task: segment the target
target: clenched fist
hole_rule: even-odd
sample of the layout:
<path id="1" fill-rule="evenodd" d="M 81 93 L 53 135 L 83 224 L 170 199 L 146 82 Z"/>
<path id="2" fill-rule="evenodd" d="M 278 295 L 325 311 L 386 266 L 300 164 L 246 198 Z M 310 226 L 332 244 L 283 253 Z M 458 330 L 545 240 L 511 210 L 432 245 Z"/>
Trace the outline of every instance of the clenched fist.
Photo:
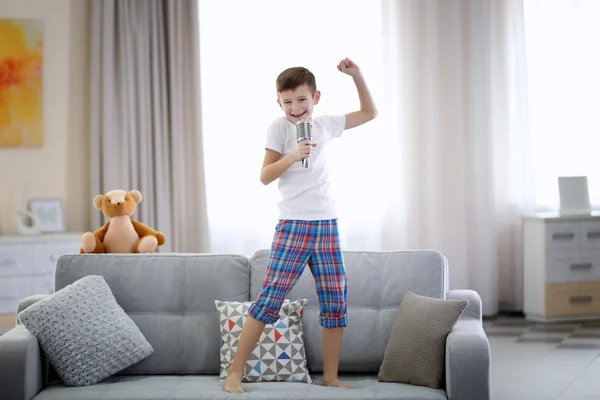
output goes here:
<path id="1" fill-rule="evenodd" d="M 339 64 L 337 65 L 337 69 L 341 72 L 342 72 L 353 77 L 357 76 L 361 74 L 360 68 L 351 60 L 348 58 L 344 58 L 346 59 L 341 60 Z"/>
<path id="2" fill-rule="evenodd" d="M 294 161 L 300 161 L 309 157 L 311 148 L 315 147 L 317 143 L 311 143 L 307 140 L 301 142 L 299 142 L 297 147 L 290 153 L 290 156 L 293 157 Z"/>

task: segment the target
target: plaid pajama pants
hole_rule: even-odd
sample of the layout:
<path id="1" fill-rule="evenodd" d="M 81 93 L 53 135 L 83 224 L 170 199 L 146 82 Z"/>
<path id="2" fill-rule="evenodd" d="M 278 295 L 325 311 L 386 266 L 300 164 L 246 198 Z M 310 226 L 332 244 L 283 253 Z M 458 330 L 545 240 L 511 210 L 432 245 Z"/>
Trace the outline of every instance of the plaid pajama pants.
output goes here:
<path id="1" fill-rule="evenodd" d="M 347 323 L 347 281 L 343 257 L 339 243 L 339 237 L 337 219 L 331 220 L 308 221 L 296 220 L 282 220 L 277 225 L 269 257 L 266 275 L 264 280 L 263 287 L 256 300 L 250 307 L 249 312 L 252 317 L 267 324 L 272 324 L 278 320 L 281 307 L 284 300 L 303 272 L 306 265 L 308 265 L 314 277 L 320 310 L 320 325 L 325 328 L 345 327 Z"/>

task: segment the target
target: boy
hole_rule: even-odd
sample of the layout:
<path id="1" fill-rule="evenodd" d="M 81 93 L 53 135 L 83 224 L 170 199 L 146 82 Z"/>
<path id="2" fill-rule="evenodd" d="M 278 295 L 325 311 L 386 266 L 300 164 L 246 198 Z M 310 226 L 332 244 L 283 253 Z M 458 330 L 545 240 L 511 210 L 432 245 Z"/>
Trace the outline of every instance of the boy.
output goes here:
<path id="1" fill-rule="evenodd" d="M 283 301 L 308 264 L 314 277 L 320 306 L 320 323 L 323 328 L 324 363 L 322 385 L 348 388 L 338 378 L 338 366 L 342 346 L 343 330 L 347 323 L 346 308 L 346 275 L 339 240 L 335 203 L 330 194 L 325 149 L 332 139 L 340 136 L 345 129 L 350 129 L 366 123 L 376 117 L 377 111 L 359 67 L 347 58 L 338 63 L 338 70 L 352 77 L 356 85 L 360 102 L 360 110 L 342 116 L 323 116 L 312 119 L 313 106 L 319 103 L 320 93 L 317 89 L 314 75 L 307 69 L 300 67 L 286 69 L 278 77 L 276 83 L 278 97 L 277 102 L 286 115 L 271 124 L 267 136 L 266 151 L 260 176 L 261 182 L 266 185 L 278 179 L 282 200 L 279 204 L 280 214 L 273 241 L 262 291 L 249 310 L 249 317 L 243 328 L 237 350 L 224 383 L 224 390 L 233 393 L 244 393 L 241 385 L 245 364 L 260 337 L 266 324 L 271 324 L 278 320 Z M 296 133 L 296 123 L 302 119 L 311 120 L 313 142 L 304 141 L 297 144 Z M 309 168 L 304 168 L 300 161 L 309 157 Z"/>

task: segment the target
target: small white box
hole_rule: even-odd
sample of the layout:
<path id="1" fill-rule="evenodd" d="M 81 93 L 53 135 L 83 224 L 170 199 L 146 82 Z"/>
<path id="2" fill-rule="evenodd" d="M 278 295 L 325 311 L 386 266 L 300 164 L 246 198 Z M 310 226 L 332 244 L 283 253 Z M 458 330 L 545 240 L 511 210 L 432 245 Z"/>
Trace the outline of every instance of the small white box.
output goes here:
<path id="1" fill-rule="evenodd" d="M 572 176 L 570 177 L 558 177 L 559 192 L 560 200 L 560 215 L 591 215 L 591 207 L 589 197 L 588 182 L 586 176 Z"/>

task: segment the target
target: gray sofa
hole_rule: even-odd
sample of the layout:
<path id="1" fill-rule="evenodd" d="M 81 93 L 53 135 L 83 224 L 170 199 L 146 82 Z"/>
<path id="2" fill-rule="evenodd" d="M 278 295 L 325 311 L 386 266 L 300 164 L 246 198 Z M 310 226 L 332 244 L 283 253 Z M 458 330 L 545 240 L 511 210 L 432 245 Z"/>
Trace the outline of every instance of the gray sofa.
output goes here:
<path id="1" fill-rule="evenodd" d="M 490 349 L 481 321 L 481 300 L 476 292 L 469 290 L 448 290 L 448 268 L 446 259 L 440 253 L 432 251 L 344 252 L 348 277 L 349 324 L 345 331 L 340 367 L 340 378 L 351 386 L 350 390 L 326 388 L 319 385 L 319 375 L 322 371 L 322 348 L 317 299 L 311 274 L 308 268 L 290 295 L 290 299 L 305 298 L 309 300 L 302 320 L 307 363 L 314 383 L 263 382 L 243 384 L 247 393 L 241 396 L 223 392 L 219 376 L 219 326 L 214 300 L 252 301 L 259 291 L 265 273 L 268 251 L 260 250 L 251 258 L 235 255 L 183 254 L 67 255 L 59 259 L 55 274 L 55 289 L 59 290 L 85 276 L 98 275 L 104 277 L 119 304 L 135 322 L 155 351 L 148 358 L 95 385 L 83 387 L 66 387 L 57 377 L 34 336 L 22 324 L 0 337 L 0 398 L 4 400 L 129 399 L 413 399 L 486 400 L 490 398 Z M 442 390 L 406 384 L 378 382 L 377 375 L 399 304 L 407 291 L 437 298 L 467 299 L 470 304 L 447 338 L 445 357 L 445 384 Z M 35 296 L 21 302 L 19 312 L 44 297 Z"/>

